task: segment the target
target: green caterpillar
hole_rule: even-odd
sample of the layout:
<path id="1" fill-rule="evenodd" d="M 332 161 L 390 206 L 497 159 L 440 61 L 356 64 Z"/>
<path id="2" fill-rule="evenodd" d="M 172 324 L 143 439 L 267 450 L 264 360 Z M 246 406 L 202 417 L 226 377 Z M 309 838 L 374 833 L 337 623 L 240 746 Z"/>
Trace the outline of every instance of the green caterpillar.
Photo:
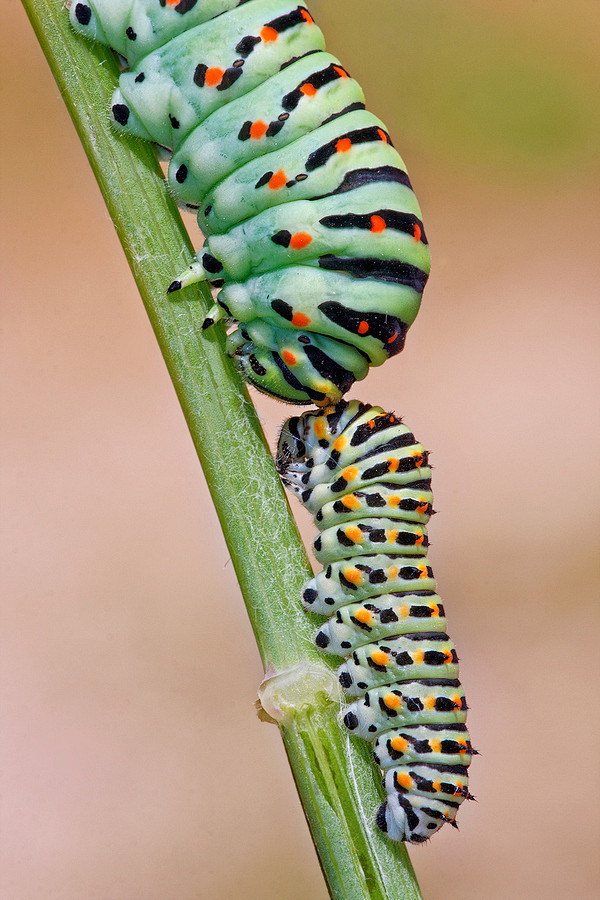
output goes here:
<path id="1" fill-rule="evenodd" d="M 426 525 L 432 512 L 431 474 L 425 449 L 397 416 L 358 401 L 342 402 L 335 406 L 293 417 L 283 427 L 277 451 L 277 468 L 284 482 L 314 516 L 320 533 L 313 545 L 316 559 L 326 567 L 303 590 L 305 608 L 331 618 L 317 631 L 316 644 L 325 652 L 347 658 L 338 671 L 341 686 L 353 701 L 342 719 L 350 732 L 374 743 L 374 758 L 383 771 L 387 799 L 376 815 L 378 826 L 394 840 L 423 843 L 445 823 L 454 825 L 458 807 L 469 795 L 467 772 L 473 751 L 465 724 L 467 705 L 458 677 L 458 657 L 446 631 L 445 613 L 426 554 L 428 545 Z"/>
<path id="2" fill-rule="evenodd" d="M 169 285 L 172 292 L 202 279 L 221 289 L 203 327 L 225 317 L 233 326 L 226 346 L 248 380 L 260 390 L 292 403 L 324 405 L 338 401 L 356 380 L 403 348 L 406 332 L 416 316 L 430 267 L 429 250 L 420 211 L 405 168 L 381 120 L 365 110 L 363 92 L 335 57 L 325 52 L 323 36 L 305 6 L 283 0 L 85 0 L 71 3 L 70 18 L 77 31 L 110 46 L 126 58 L 130 69 L 122 74 L 111 105 L 114 127 L 172 150 L 168 174 L 169 187 L 181 203 L 198 208 L 198 221 L 207 239 L 194 264 Z"/>

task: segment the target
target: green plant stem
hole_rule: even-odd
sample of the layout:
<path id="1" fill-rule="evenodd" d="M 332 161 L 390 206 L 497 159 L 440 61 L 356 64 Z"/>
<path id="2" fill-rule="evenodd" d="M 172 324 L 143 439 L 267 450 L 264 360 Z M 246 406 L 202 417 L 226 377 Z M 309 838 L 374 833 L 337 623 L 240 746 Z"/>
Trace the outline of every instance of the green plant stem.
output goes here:
<path id="1" fill-rule="evenodd" d="M 111 133 L 106 112 L 119 70 L 112 52 L 82 40 L 71 31 L 62 0 L 22 0 L 81 139 L 125 251 L 187 421 L 222 526 L 265 668 L 269 673 L 310 667 L 322 677 L 331 677 L 331 669 L 312 645 L 312 625 L 297 599 L 311 571 L 253 407 L 235 369 L 225 356 L 219 328 L 201 335 L 200 326 L 209 302 L 208 291 L 190 287 L 175 303 L 165 296 L 165 287 L 192 258 L 193 250 L 176 207 L 167 193 L 152 145 L 122 139 Z M 300 703 L 294 702 L 280 726 L 287 753 L 332 898 L 342 900 L 416 900 L 421 896 L 405 848 L 387 841 L 374 826 L 373 815 L 383 796 L 368 745 L 350 740 L 337 718 L 338 704 L 318 692 L 318 684 L 309 678 Z"/>

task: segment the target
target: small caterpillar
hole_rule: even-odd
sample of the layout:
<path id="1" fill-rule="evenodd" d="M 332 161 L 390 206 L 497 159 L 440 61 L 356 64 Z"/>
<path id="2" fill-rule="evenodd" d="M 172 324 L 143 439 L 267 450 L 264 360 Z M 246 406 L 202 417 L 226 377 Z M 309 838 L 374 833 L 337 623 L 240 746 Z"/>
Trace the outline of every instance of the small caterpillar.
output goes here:
<path id="1" fill-rule="evenodd" d="M 342 719 L 350 732 L 374 743 L 374 758 L 383 771 L 387 799 L 377 813 L 376 824 L 394 840 L 422 843 L 447 822 L 454 826 L 459 804 L 469 795 L 467 772 L 473 751 L 465 724 L 467 705 L 458 677 L 458 657 L 446 631 L 445 613 L 426 554 L 428 545 L 426 525 L 432 512 L 431 474 L 427 453 L 397 416 L 358 401 L 340 402 L 337 406 L 293 416 L 283 427 L 277 450 L 277 468 L 284 482 L 314 516 L 320 532 L 313 545 L 316 559 L 326 567 L 303 590 L 305 608 L 330 617 L 317 633 L 316 644 L 325 652 L 347 658 L 338 670 L 341 687 L 353 700 Z"/>
<path id="2" fill-rule="evenodd" d="M 70 16 L 75 30 L 112 47 L 129 61 L 111 102 L 114 127 L 172 150 L 167 183 L 180 202 L 198 209 L 198 222 L 207 239 L 192 266 L 170 284 L 170 292 L 202 279 L 221 289 L 203 327 L 225 318 L 233 325 L 226 351 L 237 360 L 244 376 L 261 391 L 293 403 L 324 405 L 338 401 L 356 380 L 403 349 L 407 329 L 417 314 L 430 266 L 429 250 L 419 207 L 404 165 L 380 119 L 365 110 L 363 91 L 336 58 L 325 52 L 324 38 L 305 6 L 285 0 L 71 0 Z"/>

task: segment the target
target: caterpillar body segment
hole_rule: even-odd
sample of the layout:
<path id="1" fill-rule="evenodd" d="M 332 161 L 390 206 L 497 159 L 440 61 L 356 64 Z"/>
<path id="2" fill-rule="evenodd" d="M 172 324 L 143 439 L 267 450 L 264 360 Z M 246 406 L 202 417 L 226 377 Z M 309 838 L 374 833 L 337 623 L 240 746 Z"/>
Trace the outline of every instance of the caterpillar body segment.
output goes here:
<path id="1" fill-rule="evenodd" d="M 458 807 L 469 796 L 467 772 L 473 752 L 466 726 L 466 701 L 458 676 L 458 656 L 446 630 L 445 613 L 427 557 L 427 523 L 432 511 L 431 475 L 427 453 L 397 416 L 356 401 L 342 403 L 289 419 L 281 432 L 276 463 L 285 484 L 313 514 L 320 533 L 314 541 L 315 556 L 325 567 L 304 587 L 303 600 L 307 609 L 330 618 L 317 631 L 315 642 L 325 653 L 346 657 L 338 672 L 339 682 L 351 702 L 343 712 L 344 724 L 354 735 L 374 743 L 374 758 L 382 770 L 386 799 L 375 820 L 391 839 L 422 843 L 447 822 L 454 825 Z"/>
<path id="2" fill-rule="evenodd" d="M 223 318 L 229 324 L 227 352 L 236 359 L 245 377 L 260 390 L 293 403 L 325 405 L 338 401 L 356 380 L 403 349 L 407 330 L 416 317 L 430 267 L 429 249 L 421 214 L 406 168 L 382 122 L 364 109 L 364 92 L 339 61 L 326 51 L 323 36 L 305 5 L 286 0 L 70 0 L 71 23 L 80 33 L 114 47 L 129 63 L 112 100 L 111 115 L 115 129 L 154 142 L 171 152 L 167 182 L 180 203 L 198 209 L 198 222 L 207 239 L 195 262 L 171 282 L 170 293 L 202 280 L 218 289 L 216 304 L 205 321 L 206 328 Z"/>

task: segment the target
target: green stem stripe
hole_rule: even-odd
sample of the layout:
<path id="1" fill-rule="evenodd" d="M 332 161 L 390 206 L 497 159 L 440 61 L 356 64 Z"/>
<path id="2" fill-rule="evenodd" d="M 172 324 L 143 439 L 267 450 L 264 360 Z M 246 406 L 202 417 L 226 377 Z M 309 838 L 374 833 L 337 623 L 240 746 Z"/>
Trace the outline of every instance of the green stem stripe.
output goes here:
<path id="1" fill-rule="evenodd" d="M 113 135 L 106 113 L 118 74 L 115 56 L 105 48 L 82 41 L 71 31 L 62 0 L 22 0 L 74 122 L 120 238 L 186 418 L 222 526 L 265 668 L 270 672 L 310 668 L 318 674 L 280 724 L 286 750 L 331 896 L 339 900 L 417 900 L 421 897 L 405 847 L 388 842 L 374 826 L 373 816 L 384 795 L 367 744 L 350 740 L 337 718 L 338 704 L 318 692 L 319 681 L 331 676 L 331 669 L 312 645 L 312 624 L 296 600 L 311 570 L 253 407 L 235 369 L 224 354 L 220 329 L 201 335 L 200 326 L 209 302 L 209 292 L 190 287 L 185 300 L 169 301 L 164 288 L 192 258 L 193 250 L 176 206 L 167 193 L 153 146 Z"/>

